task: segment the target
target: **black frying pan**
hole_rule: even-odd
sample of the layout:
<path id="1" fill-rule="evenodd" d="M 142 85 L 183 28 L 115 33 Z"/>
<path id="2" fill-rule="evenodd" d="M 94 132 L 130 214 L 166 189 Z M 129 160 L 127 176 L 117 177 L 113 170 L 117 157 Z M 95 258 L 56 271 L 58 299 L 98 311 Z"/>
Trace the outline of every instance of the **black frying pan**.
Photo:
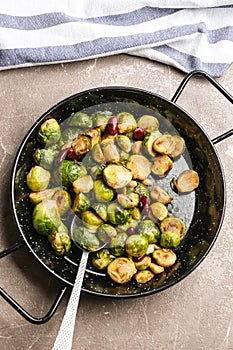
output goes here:
<path id="1" fill-rule="evenodd" d="M 13 214 L 23 240 L 39 262 L 49 271 L 63 282 L 65 286 L 73 285 L 81 253 L 74 245 L 66 257 L 60 257 L 55 255 L 45 237 L 37 235 L 32 226 L 32 212 L 33 208 L 28 199 L 29 192 L 25 182 L 26 175 L 33 164 L 32 155 L 37 146 L 36 138 L 40 124 L 50 115 L 54 118 L 63 126 L 73 112 L 81 110 L 89 111 L 110 109 L 115 113 L 136 107 L 135 114 L 153 114 L 159 119 L 164 130 L 177 132 L 186 140 L 186 151 L 174 164 L 173 169 L 165 179 L 161 180 L 161 186 L 172 191 L 171 184 L 172 178 L 188 167 L 196 170 L 200 177 L 200 185 L 195 192 L 181 196 L 173 192 L 173 206 L 169 209 L 171 213 L 180 216 L 185 222 L 187 226 L 187 233 L 176 251 L 178 258 L 177 263 L 166 272 L 144 285 L 139 285 L 134 282 L 123 285 L 114 284 L 105 274 L 95 270 L 89 263 L 83 285 L 83 291 L 100 296 L 120 298 L 143 296 L 161 291 L 173 285 L 183 279 L 199 265 L 211 249 L 219 233 L 224 216 L 225 204 L 225 188 L 224 177 L 220 161 L 213 144 L 231 135 L 233 130 L 211 141 L 203 129 L 194 118 L 175 103 L 187 82 L 194 75 L 204 76 L 233 103 L 233 98 L 215 81 L 204 72 L 197 71 L 187 75 L 171 101 L 160 96 L 140 89 L 125 87 L 105 87 L 88 90 L 71 96 L 54 106 L 39 119 L 28 132 L 19 149 L 14 163 L 11 182 L 11 195 Z M 29 317 L 17 304 L 18 311 L 31 321 L 37 323 L 45 322 L 52 315 L 46 316 L 41 322 Z M 1 289 L 1 293 L 14 307 L 16 303 Z M 50 313 L 53 313 L 64 292 L 65 287 L 52 308 Z"/>

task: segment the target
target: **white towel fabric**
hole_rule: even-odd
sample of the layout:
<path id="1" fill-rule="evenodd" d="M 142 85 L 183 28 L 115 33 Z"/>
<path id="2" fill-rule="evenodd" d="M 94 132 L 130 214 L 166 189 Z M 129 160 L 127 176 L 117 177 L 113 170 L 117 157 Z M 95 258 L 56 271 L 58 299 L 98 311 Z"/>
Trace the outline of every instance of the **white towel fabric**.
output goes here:
<path id="1" fill-rule="evenodd" d="M 75 61 L 123 53 L 139 56 L 174 66 L 186 72 L 198 69 L 204 70 L 214 77 L 220 77 L 233 61 L 233 1 L 227 0 L 135 0 L 131 1 L 121 0 L 114 1 L 110 0 L 19 0 L 0 0 L 0 69 L 5 69 L 37 65 Z"/>

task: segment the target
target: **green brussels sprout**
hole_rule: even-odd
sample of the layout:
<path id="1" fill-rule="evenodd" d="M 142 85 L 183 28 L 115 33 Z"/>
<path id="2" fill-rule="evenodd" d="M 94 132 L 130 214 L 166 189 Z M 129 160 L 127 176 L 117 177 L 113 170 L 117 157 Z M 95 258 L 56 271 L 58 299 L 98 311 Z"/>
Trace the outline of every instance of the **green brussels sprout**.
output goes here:
<path id="1" fill-rule="evenodd" d="M 137 185 L 131 190 L 136 193 L 141 197 L 144 196 L 149 197 L 149 191 L 148 187 L 140 182 L 137 181 Z"/>
<path id="2" fill-rule="evenodd" d="M 151 257 L 148 255 L 144 255 L 146 256 L 142 256 L 144 257 L 138 261 L 133 262 L 135 263 L 135 268 L 136 266 L 137 270 L 146 270 L 149 266 L 150 268 L 151 261 Z"/>
<path id="3" fill-rule="evenodd" d="M 61 216 L 64 214 L 71 208 L 72 202 L 70 194 L 66 191 L 62 189 L 58 189 L 60 190 L 56 191 L 52 198 L 54 200 L 55 200 L 60 214 Z"/>
<path id="4" fill-rule="evenodd" d="M 49 235 L 57 231 L 61 224 L 61 220 L 59 212 L 55 200 L 45 200 L 36 205 L 33 211 L 32 219 L 33 225 L 34 229 L 35 227 L 36 232 L 42 235 Z"/>
<path id="5" fill-rule="evenodd" d="M 75 112 L 71 117 L 69 121 L 69 125 L 72 126 L 81 127 L 85 128 L 92 127 L 92 119 L 88 114 L 81 112 Z"/>
<path id="6" fill-rule="evenodd" d="M 141 270 L 143 271 L 139 271 L 135 274 L 135 278 L 137 282 L 137 283 L 142 284 L 144 284 L 148 282 L 153 279 L 154 275 L 150 270 Z"/>
<path id="7" fill-rule="evenodd" d="M 98 238 L 103 242 L 107 242 L 113 238 L 117 235 L 117 232 L 115 228 L 111 225 L 103 223 L 98 227 L 97 234 Z"/>
<path id="8" fill-rule="evenodd" d="M 75 180 L 79 177 L 86 175 L 86 168 L 82 165 L 80 165 L 70 160 L 64 160 L 62 163 L 55 172 L 54 175 L 55 179 L 57 183 L 61 183 L 62 181 L 62 185 L 66 187 L 70 187 Z"/>
<path id="9" fill-rule="evenodd" d="M 107 272 L 109 276 L 113 281 L 117 283 L 122 284 L 129 282 L 133 276 L 136 272 L 137 271 L 134 262 L 129 258 L 123 257 L 119 257 L 114 260 L 109 264 L 107 268 Z"/>
<path id="10" fill-rule="evenodd" d="M 102 270 L 106 270 L 107 266 L 116 258 L 112 256 L 107 248 L 105 248 L 95 253 L 95 254 L 92 259 L 92 263 L 97 269 Z"/>
<path id="11" fill-rule="evenodd" d="M 99 111 L 92 114 L 93 122 L 94 126 L 96 126 L 100 128 L 103 133 L 106 129 L 108 122 L 109 119 L 112 114 L 112 112 L 108 111 Z"/>
<path id="12" fill-rule="evenodd" d="M 137 128 L 137 123 L 134 117 L 131 113 L 126 112 L 122 112 L 117 115 L 118 117 L 118 130 L 120 134 L 125 133 L 127 133 L 132 131 Z"/>
<path id="13" fill-rule="evenodd" d="M 69 232 L 68 228 L 67 227 L 63 222 L 62 219 L 58 228 L 57 227 L 57 232 L 64 232 L 68 234 Z"/>
<path id="14" fill-rule="evenodd" d="M 132 218 L 130 218 L 125 224 L 119 225 L 115 225 L 115 227 L 118 233 L 119 232 L 125 232 L 129 229 L 132 228 L 136 228 L 139 222 L 139 221 Z"/>
<path id="15" fill-rule="evenodd" d="M 61 133 L 60 126 L 56 120 L 57 119 L 52 118 L 45 120 L 41 125 L 38 133 L 38 137 L 37 137 L 39 142 L 44 145 L 51 144 L 58 142 L 61 136 Z"/>
<path id="16" fill-rule="evenodd" d="M 140 257 L 145 255 L 147 251 L 148 247 L 148 239 L 144 236 L 142 236 L 138 234 L 134 234 L 130 236 L 129 236 L 126 241 L 126 251 L 128 255 L 135 257 Z"/>
<path id="17" fill-rule="evenodd" d="M 47 188 L 50 181 L 51 176 L 49 171 L 46 170 L 40 166 L 36 165 L 37 166 L 33 166 L 29 172 L 26 177 L 26 182 L 29 189 L 34 192 L 41 191 L 45 190 Z"/>
<path id="18" fill-rule="evenodd" d="M 69 236 L 66 232 L 55 232 L 48 236 L 49 243 L 50 242 L 52 247 L 58 255 L 63 255 L 69 252 L 69 251 L 71 247 L 71 240 Z"/>
<path id="19" fill-rule="evenodd" d="M 115 256 L 121 256 L 125 254 L 125 243 L 128 237 L 126 233 L 124 232 L 117 234 L 111 241 L 110 248 L 110 252 Z"/>
<path id="20" fill-rule="evenodd" d="M 94 212 L 90 211 L 86 211 L 82 213 L 81 218 L 84 224 L 88 227 L 90 231 L 92 231 L 96 232 L 97 229 L 103 222 Z"/>
<path id="21" fill-rule="evenodd" d="M 127 168 L 120 164 L 109 164 L 104 168 L 103 172 L 103 176 L 106 183 L 112 188 L 116 189 L 123 188 L 128 185 L 131 180 L 132 180 L 132 176 L 131 171 L 127 169 Z"/>
<path id="22" fill-rule="evenodd" d="M 108 219 L 110 223 L 116 225 L 120 225 L 124 224 L 130 220 L 131 218 L 131 211 L 123 208 L 117 203 L 112 203 L 108 206 L 107 211 Z"/>
<path id="23" fill-rule="evenodd" d="M 44 200 L 51 199 L 55 193 L 59 188 L 60 187 L 56 187 L 56 188 L 47 189 L 42 191 L 35 192 L 31 192 L 29 196 L 29 199 L 31 203 L 35 205 L 39 203 Z"/>
<path id="24" fill-rule="evenodd" d="M 81 135 L 80 134 L 72 143 L 72 147 L 76 155 L 83 155 L 87 153 L 91 150 L 92 146 L 91 138 L 89 136 Z"/>
<path id="25" fill-rule="evenodd" d="M 78 193 L 80 194 L 76 194 L 73 202 L 72 209 L 76 215 L 80 214 L 88 210 L 90 206 L 90 201 L 87 196 L 83 193 Z"/>
<path id="26" fill-rule="evenodd" d="M 159 229 L 152 220 L 148 219 L 145 220 L 140 222 L 137 227 L 137 231 L 140 235 L 145 236 L 148 240 L 149 244 L 157 242 L 160 237 L 160 231 Z"/>
<path id="27" fill-rule="evenodd" d="M 119 135 L 116 137 L 116 141 L 119 148 L 120 147 L 123 151 L 127 153 L 130 152 L 131 148 L 131 141 L 127 136 L 123 135 Z"/>
<path id="28" fill-rule="evenodd" d="M 94 192 L 96 200 L 100 202 L 109 202 L 113 199 L 114 195 L 114 193 L 113 189 L 108 186 L 103 180 L 99 179 L 99 180 L 94 181 Z"/>
<path id="29" fill-rule="evenodd" d="M 106 222 L 108 220 L 107 211 L 107 206 L 103 203 L 93 203 L 92 206 L 93 209 L 102 220 Z"/>
<path id="30" fill-rule="evenodd" d="M 132 192 L 128 194 L 125 194 L 121 193 L 117 195 L 117 199 L 120 205 L 124 208 L 128 209 L 133 208 L 138 206 L 139 202 L 139 195 L 136 193 Z"/>
<path id="31" fill-rule="evenodd" d="M 42 149 L 36 149 L 35 153 L 33 154 L 33 158 L 36 164 L 40 165 L 41 166 L 46 169 L 50 169 L 52 166 L 55 159 L 59 152 L 58 150 L 52 147 L 48 147 L 50 148 Z"/>
<path id="32" fill-rule="evenodd" d="M 180 238 L 179 234 L 178 234 L 174 232 L 162 232 L 160 239 L 160 245 L 165 248 L 176 248 L 180 243 Z"/>
<path id="33" fill-rule="evenodd" d="M 81 130 L 79 128 L 73 127 L 68 127 L 70 128 L 66 128 L 64 131 L 63 130 L 61 136 L 63 144 L 68 143 L 72 141 L 78 137 L 81 133 Z"/>
<path id="34" fill-rule="evenodd" d="M 164 219 L 160 224 L 160 229 L 162 233 L 165 232 L 172 232 L 178 234 L 180 237 L 181 239 L 185 234 L 186 230 L 186 226 L 184 222 L 178 217 L 173 216 L 171 215 Z"/>
<path id="35" fill-rule="evenodd" d="M 73 233 L 73 237 L 72 238 L 75 243 L 83 249 L 87 250 L 88 251 L 93 251 L 100 247 L 100 243 L 98 239 L 95 234 L 91 232 L 88 228 L 80 226 L 81 227 L 76 228 Z"/>

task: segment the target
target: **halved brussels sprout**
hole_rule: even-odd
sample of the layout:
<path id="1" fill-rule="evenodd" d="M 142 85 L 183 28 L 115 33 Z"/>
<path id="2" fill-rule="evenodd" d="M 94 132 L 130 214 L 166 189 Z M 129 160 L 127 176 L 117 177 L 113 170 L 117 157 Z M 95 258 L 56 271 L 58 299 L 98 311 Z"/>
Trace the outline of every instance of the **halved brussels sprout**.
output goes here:
<path id="1" fill-rule="evenodd" d="M 72 127 L 68 127 L 70 128 L 67 128 L 63 131 L 62 132 L 61 139 L 62 137 L 62 142 L 65 144 L 70 142 L 76 139 L 81 133 L 81 132 L 80 128 Z"/>
<path id="2" fill-rule="evenodd" d="M 120 134 L 127 133 L 132 131 L 137 128 L 137 123 L 134 117 L 131 113 L 126 112 L 122 112 L 117 115 L 118 119 L 118 131 Z"/>
<path id="3" fill-rule="evenodd" d="M 172 169 L 173 165 L 173 162 L 169 156 L 165 155 L 157 155 L 159 156 L 155 156 L 154 159 L 151 170 L 154 174 L 160 177 L 162 177 L 166 176 L 168 172 Z"/>
<path id="4" fill-rule="evenodd" d="M 59 212 L 55 200 L 44 200 L 35 206 L 32 217 L 33 226 L 37 233 L 38 233 L 42 235 L 47 235 L 47 236 L 57 231 L 61 224 L 61 220 Z"/>
<path id="5" fill-rule="evenodd" d="M 41 191 L 35 192 L 31 192 L 29 196 L 30 201 L 35 205 L 41 202 L 41 201 L 51 199 L 56 191 L 60 188 L 58 187 L 54 188 L 48 189 Z"/>
<path id="6" fill-rule="evenodd" d="M 100 128 L 103 133 L 106 129 L 108 122 L 109 118 L 111 117 L 112 113 L 111 111 L 100 111 L 96 112 L 92 115 L 94 126 L 96 126 Z"/>
<path id="7" fill-rule="evenodd" d="M 92 119 L 88 114 L 81 112 L 75 112 L 71 117 L 69 121 L 69 125 L 72 126 L 87 128 L 92 127 Z"/>
<path id="8" fill-rule="evenodd" d="M 144 115 L 140 117 L 138 121 L 138 127 L 142 128 L 144 130 L 149 132 L 155 130 L 157 130 L 159 127 L 159 122 L 157 118 L 151 115 Z"/>
<path id="9" fill-rule="evenodd" d="M 160 239 L 160 245 L 165 248 L 176 248 L 180 243 L 180 238 L 179 234 L 178 234 L 174 232 L 162 232 Z"/>
<path id="10" fill-rule="evenodd" d="M 135 154 L 142 154 L 143 152 L 144 146 L 143 141 L 137 141 L 135 142 L 134 142 L 131 148 L 132 153 Z"/>
<path id="11" fill-rule="evenodd" d="M 108 205 L 107 210 L 108 219 L 110 223 L 116 225 L 120 225 L 124 224 L 130 220 L 132 215 L 131 216 L 131 211 L 123 208 L 117 203 L 112 203 Z"/>
<path id="12" fill-rule="evenodd" d="M 92 147 L 92 144 L 90 136 L 80 135 L 72 142 L 72 147 L 76 155 L 83 155 L 90 151 Z"/>
<path id="13" fill-rule="evenodd" d="M 120 164 L 109 164 L 104 168 L 103 172 L 103 176 L 105 181 L 111 188 L 116 189 L 123 188 L 128 185 L 131 180 L 132 180 L 132 176 L 131 171 L 127 169 L 127 168 Z"/>
<path id="14" fill-rule="evenodd" d="M 117 147 L 112 139 L 108 140 L 105 140 L 101 142 L 101 148 L 106 162 L 118 162 L 120 159 L 120 155 L 119 151 Z"/>
<path id="15" fill-rule="evenodd" d="M 104 163 L 104 164 L 106 163 L 106 159 L 100 146 L 100 144 L 98 144 L 94 146 L 91 151 L 92 155 L 93 160 L 99 163 Z"/>
<path id="16" fill-rule="evenodd" d="M 145 220 L 140 222 L 137 227 L 137 232 L 141 235 L 146 237 L 149 243 L 149 244 L 157 242 L 160 237 L 160 231 L 159 229 L 152 220 L 148 219 Z"/>
<path id="17" fill-rule="evenodd" d="M 153 263 L 151 263 L 150 266 L 151 271 L 155 274 L 159 274 L 163 272 L 164 272 L 164 267 L 161 266 Z"/>
<path id="18" fill-rule="evenodd" d="M 173 216 L 168 216 L 168 217 L 162 220 L 160 224 L 160 228 L 161 232 L 171 232 L 177 234 L 181 239 L 185 234 L 186 230 L 186 226 L 184 222 L 179 217 Z"/>
<path id="19" fill-rule="evenodd" d="M 49 243 L 50 242 L 52 247 L 58 255 L 63 255 L 69 252 L 69 251 L 71 247 L 71 240 L 69 236 L 66 232 L 55 232 L 48 236 Z"/>
<path id="20" fill-rule="evenodd" d="M 107 206 L 103 203 L 93 203 L 92 205 L 92 209 L 96 212 L 101 219 L 106 222 L 108 220 L 107 213 Z"/>
<path id="21" fill-rule="evenodd" d="M 80 193 L 75 195 L 72 207 L 72 209 L 76 215 L 80 214 L 88 210 L 90 206 L 90 201 L 87 196 L 83 193 Z"/>
<path id="22" fill-rule="evenodd" d="M 88 228 L 80 226 L 81 227 L 76 228 L 73 233 L 73 237 L 72 238 L 75 243 L 83 249 L 87 250 L 88 251 L 93 251 L 100 247 L 100 243 L 98 239 L 95 234 L 91 232 Z"/>
<path id="23" fill-rule="evenodd" d="M 99 216 L 98 216 L 93 212 L 89 210 L 90 211 L 86 211 L 81 214 L 81 218 L 86 227 L 88 227 L 90 231 L 96 232 L 98 228 L 103 222 L 100 218 Z"/>
<path id="24" fill-rule="evenodd" d="M 86 175 L 82 177 L 80 177 L 72 183 L 74 192 L 77 193 L 81 193 L 79 192 L 86 193 L 90 192 L 93 188 L 93 181 L 91 176 L 90 175 Z"/>
<path id="25" fill-rule="evenodd" d="M 117 235 L 117 232 L 115 228 L 111 225 L 103 223 L 98 227 L 97 234 L 99 239 L 103 242 L 107 242 L 113 238 Z"/>
<path id="26" fill-rule="evenodd" d="M 68 187 L 72 186 L 72 183 L 79 177 L 85 176 L 87 172 L 84 166 L 78 164 L 73 161 L 69 160 L 64 160 L 60 166 L 56 170 L 54 174 L 55 180 L 58 184 L 62 183 L 63 186 Z"/>
<path id="27" fill-rule="evenodd" d="M 65 213 L 71 208 L 72 204 L 72 202 L 70 194 L 66 191 L 62 189 L 57 190 L 55 193 L 52 197 L 53 200 L 55 200 L 60 214 L 61 216 Z"/>
<path id="28" fill-rule="evenodd" d="M 114 195 L 114 193 L 113 189 L 106 184 L 102 179 L 97 179 L 99 180 L 94 181 L 94 192 L 96 200 L 100 202 L 109 202 L 113 199 Z"/>
<path id="29" fill-rule="evenodd" d="M 128 209 L 133 208 L 138 206 L 139 202 L 139 195 L 136 193 L 132 192 L 127 194 L 120 193 L 117 195 L 117 199 L 120 205 L 124 208 Z"/>
<path id="30" fill-rule="evenodd" d="M 40 166 L 33 166 L 30 170 L 26 177 L 26 181 L 27 185 L 30 190 L 35 192 L 44 190 L 47 188 L 50 181 L 51 176 L 49 171 L 46 170 Z"/>
<path id="31" fill-rule="evenodd" d="M 134 263 L 131 259 L 124 257 L 119 257 L 114 260 L 109 264 L 107 268 L 107 272 L 110 278 L 114 281 L 120 284 L 122 284 L 126 283 L 130 281 L 132 277 L 136 272 L 137 271 Z"/>
<path id="32" fill-rule="evenodd" d="M 169 155 L 173 153 L 171 152 L 174 152 L 176 144 L 176 142 L 173 136 L 168 134 L 164 134 L 158 138 L 154 141 L 153 146 L 154 151 L 162 154 Z"/>
<path id="33" fill-rule="evenodd" d="M 93 147 L 101 142 L 101 132 L 100 128 L 96 127 L 97 128 L 92 128 L 87 130 L 82 134 L 85 136 L 89 136 L 91 139 L 91 147 Z"/>
<path id="34" fill-rule="evenodd" d="M 116 141 L 118 146 L 119 147 L 124 151 L 128 153 L 129 151 L 130 153 L 131 147 L 131 142 L 129 138 L 127 136 L 123 135 L 119 135 L 116 137 Z"/>
<path id="35" fill-rule="evenodd" d="M 162 135 L 158 129 L 147 134 L 144 138 L 143 142 L 147 151 L 151 156 L 155 156 L 156 153 L 154 149 L 153 148 L 153 144 L 155 141 L 157 139 Z"/>
<path id="36" fill-rule="evenodd" d="M 149 191 L 148 187 L 140 182 L 137 181 L 137 185 L 133 188 L 133 191 L 138 194 L 139 194 L 140 197 L 144 196 L 149 197 Z"/>
<path id="37" fill-rule="evenodd" d="M 38 137 L 37 137 L 39 142 L 44 145 L 51 144 L 58 142 L 61 136 L 61 133 L 60 126 L 57 121 L 56 119 L 52 118 L 46 120 L 42 123 L 38 132 Z"/>
<path id="38" fill-rule="evenodd" d="M 174 135 L 173 138 L 175 141 L 175 147 L 174 149 L 169 155 L 173 158 L 177 157 L 183 153 L 185 149 L 185 141 L 182 137 L 178 135 Z"/>
<path id="39" fill-rule="evenodd" d="M 165 205 L 159 202 L 154 202 L 156 203 L 152 203 L 150 206 L 151 211 L 154 217 L 161 221 L 162 220 L 166 218 L 168 214 L 168 211 Z"/>
<path id="40" fill-rule="evenodd" d="M 92 263 L 97 269 L 102 270 L 106 270 L 107 266 L 116 258 L 113 256 L 112 256 L 107 248 L 105 248 L 95 253 L 94 257 L 92 259 Z"/>
<path id="41" fill-rule="evenodd" d="M 161 203 L 166 204 L 170 203 L 172 201 L 172 197 L 170 197 L 170 196 L 167 191 L 166 191 L 162 188 L 159 186 L 157 185 L 153 187 L 150 193 L 151 198 L 156 201 Z"/>
<path id="42" fill-rule="evenodd" d="M 148 282 L 153 279 L 154 275 L 152 272 L 153 271 L 147 270 L 141 270 L 143 271 L 139 271 L 135 274 L 135 278 L 137 282 L 137 283 L 142 284 L 144 284 Z"/>
<path id="43" fill-rule="evenodd" d="M 145 255 L 148 248 L 148 239 L 144 236 L 142 236 L 138 234 L 134 234 L 130 236 L 129 236 L 126 241 L 126 251 L 128 255 L 135 257 L 140 257 Z"/>
<path id="44" fill-rule="evenodd" d="M 185 170 L 179 175 L 177 179 L 173 181 L 174 184 L 178 191 L 183 193 L 188 192 L 190 192 L 196 189 L 199 185 L 199 176 L 197 172 L 193 170 Z"/>
<path id="45" fill-rule="evenodd" d="M 148 177 L 151 171 L 151 164 L 149 160 L 145 157 L 143 155 L 135 154 L 133 155 L 131 155 L 129 159 L 129 162 L 127 162 L 127 168 L 131 170 L 132 176 L 133 179 L 144 180 Z"/>
<path id="46" fill-rule="evenodd" d="M 166 249 L 164 248 L 162 249 L 158 249 L 154 251 L 152 255 L 154 260 L 155 260 L 157 264 L 163 267 L 169 267 L 173 265 L 176 261 L 177 258 L 175 253 L 170 249 Z"/>
<path id="47" fill-rule="evenodd" d="M 143 258 L 138 261 L 134 261 L 135 265 L 135 266 L 137 269 L 138 270 L 145 270 L 150 266 L 151 262 L 151 257 L 149 255 L 145 255 Z"/>
<path id="48" fill-rule="evenodd" d="M 127 235 L 125 232 L 122 232 L 116 235 L 111 241 L 110 250 L 113 255 L 118 257 L 124 255 L 125 253 L 125 243 L 128 236 Z"/>
<path id="49" fill-rule="evenodd" d="M 34 158 L 35 163 L 41 166 L 46 169 L 50 169 L 52 166 L 55 159 L 59 152 L 56 148 L 50 147 L 49 148 L 41 149 L 36 149 L 36 150 L 33 155 L 33 160 Z"/>

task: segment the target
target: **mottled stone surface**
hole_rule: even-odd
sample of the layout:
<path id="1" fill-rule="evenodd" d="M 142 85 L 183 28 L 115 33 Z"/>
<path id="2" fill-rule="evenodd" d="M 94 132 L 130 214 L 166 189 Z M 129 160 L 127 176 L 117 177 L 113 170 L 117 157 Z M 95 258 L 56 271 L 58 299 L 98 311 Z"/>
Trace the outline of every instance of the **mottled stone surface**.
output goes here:
<path id="1" fill-rule="evenodd" d="M 153 349 L 162 350 L 233 350 L 233 326 L 232 322 L 233 298 L 233 221 L 232 217 L 233 207 L 232 195 L 233 181 L 232 173 L 233 165 L 233 137 L 216 145 L 225 172 L 227 195 L 227 208 L 222 228 L 213 249 L 202 263 L 193 273 L 176 285 L 158 294 L 136 299 L 112 300 L 82 294 L 75 330 L 73 349 L 91 350 L 149 350 Z M 18 234 L 10 212 L 9 195 L 10 174 L 16 152 L 24 135 L 38 117 L 57 102 L 74 93 L 97 86 L 118 85 L 137 87 L 157 93 L 170 99 L 184 76 L 182 72 L 170 67 L 143 59 L 124 55 L 81 62 L 6 71 L 0 72 L 1 89 L 0 102 L 0 164 L 1 168 L 0 235 L 0 250 L 6 249 L 18 241 Z M 47 271 L 35 261 L 28 250 L 24 248 L 1 260 L 1 286 L 35 316 L 40 317 L 47 313 L 62 284 L 53 278 Z M 0 350 L 32 350 L 52 349 L 68 300 L 68 292 L 53 318 L 43 325 L 37 326 L 28 322 L 1 298 L 0 327 Z M 193 79 L 178 102 L 198 120 L 212 139 L 233 127 L 233 106 L 220 95 L 208 82 L 201 79 Z M 233 65 L 219 81 L 229 92 L 233 93 Z"/>

